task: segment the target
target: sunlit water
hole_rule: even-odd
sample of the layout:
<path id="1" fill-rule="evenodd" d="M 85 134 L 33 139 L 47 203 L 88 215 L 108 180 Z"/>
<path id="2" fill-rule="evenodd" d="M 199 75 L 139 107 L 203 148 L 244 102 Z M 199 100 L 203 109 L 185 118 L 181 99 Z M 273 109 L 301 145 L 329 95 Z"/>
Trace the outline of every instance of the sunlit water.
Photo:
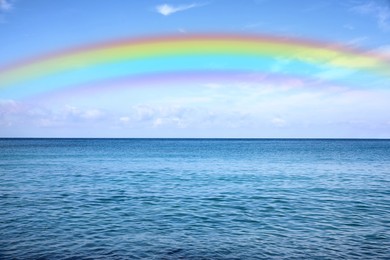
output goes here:
<path id="1" fill-rule="evenodd" d="M 390 140 L 223 140 L 201 139 L 197 140 L 89 139 L 0 139 L 0 258 L 5 259 L 284 259 L 390 259 Z"/>

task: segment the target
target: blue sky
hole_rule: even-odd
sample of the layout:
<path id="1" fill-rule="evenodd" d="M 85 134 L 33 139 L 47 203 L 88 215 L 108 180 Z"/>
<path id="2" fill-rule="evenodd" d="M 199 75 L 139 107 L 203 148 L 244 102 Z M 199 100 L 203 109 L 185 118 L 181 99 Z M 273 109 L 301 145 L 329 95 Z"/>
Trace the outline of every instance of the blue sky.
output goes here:
<path id="1" fill-rule="evenodd" d="M 244 82 L 182 82 L 178 85 L 166 85 L 143 88 L 126 88 L 109 92 L 80 95 L 69 95 L 30 100 L 6 97 L 0 92 L 0 136 L 7 137 L 320 137 L 357 137 L 390 138 L 390 86 L 370 87 L 371 82 L 363 82 L 364 88 L 345 88 L 329 84 L 313 87 L 313 82 L 304 82 L 292 79 L 287 82 L 263 82 L 259 84 Z M 390 2 L 386 0 L 325 0 L 239 0 L 181 1 L 143 1 L 57 0 L 0 0 L 0 66 L 30 57 L 54 51 L 92 43 L 118 39 L 173 34 L 216 33 L 265 34 L 333 43 L 356 48 L 390 58 Z"/>

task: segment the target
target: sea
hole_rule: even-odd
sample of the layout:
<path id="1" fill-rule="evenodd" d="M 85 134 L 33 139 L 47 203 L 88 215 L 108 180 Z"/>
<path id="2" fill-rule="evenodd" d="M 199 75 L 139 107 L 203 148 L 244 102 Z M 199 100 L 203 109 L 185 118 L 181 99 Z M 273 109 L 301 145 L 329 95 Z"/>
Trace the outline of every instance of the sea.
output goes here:
<path id="1" fill-rule="evenodd" d="M 0 259 L 270 259 L 390 259 L 390 140 L 338 139 L 0 139 Z"/>

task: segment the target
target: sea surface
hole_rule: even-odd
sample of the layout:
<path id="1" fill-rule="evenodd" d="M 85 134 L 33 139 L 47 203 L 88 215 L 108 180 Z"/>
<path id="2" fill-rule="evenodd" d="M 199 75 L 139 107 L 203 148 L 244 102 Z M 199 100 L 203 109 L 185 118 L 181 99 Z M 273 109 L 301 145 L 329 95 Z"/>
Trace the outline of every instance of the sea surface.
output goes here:
<path id="1" fill-rule="evenodd" d="M 232 139 L 0 139 L 0 259 L 270 259 L 390 259 L 390 140 Z"/>

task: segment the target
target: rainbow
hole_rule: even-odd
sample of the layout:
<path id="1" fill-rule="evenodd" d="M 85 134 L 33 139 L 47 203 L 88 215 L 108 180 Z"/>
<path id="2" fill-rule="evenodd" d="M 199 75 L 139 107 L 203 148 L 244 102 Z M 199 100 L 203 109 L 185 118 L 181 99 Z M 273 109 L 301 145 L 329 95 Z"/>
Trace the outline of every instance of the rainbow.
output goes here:
<path id="1" fill-rule="evenodd" d="M 204 76 L 224 79 L 242 74 L 281 75 L 290 77 L 309 78 L 322 81 L 333 80 L 345 85 L 360 86 L 368 82 L 374 86 L 384 87 L 390 84 L 390 58 L 372 54 L 367 52 L 337 45 L 298 39 L 291 39 L 277 36 L 245 35 L 177 35 L 175 36 L 163 36 L 138 39 L 126 39 L 89 45 L 52 53 L 10 64 L 0 66 L 0 97 L 10 95 L 29 95 L 72 88 L 81 88 L 87 85 L 104 85 L 110 87 L 111 82 L 121 79 L 134 84 L 141 79 L 146 82 L 148 78 L 158 83 L 157 78 L 173 80 L 177 79 L 190 81 Z"/>

